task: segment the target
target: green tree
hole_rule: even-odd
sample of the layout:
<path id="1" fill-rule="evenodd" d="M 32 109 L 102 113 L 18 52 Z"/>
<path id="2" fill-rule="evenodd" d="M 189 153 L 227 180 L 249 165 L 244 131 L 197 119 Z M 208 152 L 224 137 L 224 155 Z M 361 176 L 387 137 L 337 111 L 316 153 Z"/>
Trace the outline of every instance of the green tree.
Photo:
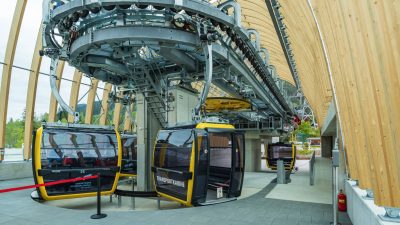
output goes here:
<path id="1" fill-rule="evenodd" d="M 305 142 L 309 137 L 318 137 L 320 136 L 320 132 L 319 128 L 314 128 L 309 121 L 302 121 L 302 123 L 293 131 L 295 136 L 296 136 L 297 141 Z"/>
<path id="2" fill-rule="evenodd" d="M 13 120 L 12 118 L 7 122 L 6 127 L 6 133 L 5 137 L 6 141 L 6 147 L 13 148 L 18 148 L 22 147 L 23 140 L 24 136 L 24 122 L 21 120 Z"/>

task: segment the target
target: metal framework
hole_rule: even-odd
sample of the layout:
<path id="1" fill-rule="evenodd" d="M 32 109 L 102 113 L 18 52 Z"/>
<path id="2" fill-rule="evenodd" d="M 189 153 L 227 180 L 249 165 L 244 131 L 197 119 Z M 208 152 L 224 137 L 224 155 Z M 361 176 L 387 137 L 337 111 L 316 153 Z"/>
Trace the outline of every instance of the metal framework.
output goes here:
<path id="1" fill-rule="evenodd" d="M 187 85 L 199 80 L 205 80 L 199 104 L 194 111 L 193 119 L 199 119 L 202 115 L 198 115 L 212 83 L 232 95 L 248 99 L 253 105 L 260 117 L 277 116 L 287 121 L 294 112 L 282 94 L 268 68 L 269 51 L 260 47 L 260 36 L 255 29 L 246 29 L 241 26 L 241 8 L 235 1 L 227 1 L 217 6 L 212 5 L 206 1 L 189 0 L 178 4 L 174 1 L 158 1 L 154 0 L 142 1 L 135 0 L 127 1 L 93 1 L 89 2 L 75 1 L 44 1 L 43 23 L 44 29 L 43 37 L 44 43 L 42 53 L 51 58 L 55 65 L 58 60 L 65 60 L 88 76 L 113 84 L 117 87 L 110 93 L 118 111 L 121 102 L 126 102 L 132 94 L 143 93 L 149 107 L 163 128 L 168 124 L 167 117 L 168 110 L 167 91 L 173 85 Z M 114 123 L 119 124 L 118 115 L 114 115 Z M 66 107 L 67 112 L 75 113 L 72 109 Z M 227 10 L 234 10 L 232 15 L 227 14 Z M 203 46 L 204 52 L 199 49 Z"/>

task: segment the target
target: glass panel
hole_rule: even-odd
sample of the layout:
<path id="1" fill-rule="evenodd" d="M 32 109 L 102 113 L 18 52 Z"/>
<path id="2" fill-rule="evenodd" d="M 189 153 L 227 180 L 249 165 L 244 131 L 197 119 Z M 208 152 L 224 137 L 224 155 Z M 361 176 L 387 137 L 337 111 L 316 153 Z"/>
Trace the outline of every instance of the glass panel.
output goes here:
<path id="1" fill-rule="evenodd" d="M 207 189 L 208 159 L 208 136 L 206 132 L 204 131 L 198 131 L 196 132 L 197 142 L 197 161 L 195 181 L 194 183 L 195 185 L 194 192 L 192 198 L 192 202 L 196 205 L 200 203 L 204 203 L 206 199 L 207 195 Z"/>
<path id="2" fill-rule="evenodd" d="M 232 147 L 231 134 L 229 133 L 225 134 L 221 133 L 210 133 L 209 139 L 210 141 L 210 166 L 220 167 L 231 168 L 232 162 Z"/>
<path id="3" fill-rule="evenodd" d="M 270 146 L 270 149 L 268 153 L 269 154 L 269 158 L 273 159 L 286 158 L 292 158 L 292 147 L 286 146 Z"/>
<path id="4" fill-rule="evenodd" d="M 232 133 L 209 133 L 210 156 L 209 167 L 209 173 L 208 182 L 209 188 L 214 189 L 220 187 L 222 187 L 225 193 L 227 193 L 229 189 L 231 181 L 232 154 Z"/>
<path id="5" fill-rule="evenodd" d="M 159 132 L 155 148 L 154 159 L 154 164 L 156 168 L 155 177 L 157 188 L 158 190 L 175 197 L 176 197 L 186 201 L 188 188 L 188 179 L 187 175 L 189 171 L 193 140 L 194 137 L 192 129 L 186 129 L 182 130 L 167 130 Z"/>
<path id="6" fill-rule="evenodd" d="M 191 129 L 186 130 L 168 131 L 162 131 L 160 132 L 157 140 L 156 149 L 155 161 L 157 162 L 156 166 L 169 169 L 181 171 L 189 171 L 190 159 L 192 148 L 193 137 L 193 133 Z"/>
<path id="7" fill-rule="evenodd" d="M 117 166 L 117 157 L 118 157 L 116 136 L 111 134 L 84 133 L 59 131 L 49 130 L 51 131 L 44 131 L 42 139 L 41 155 L 42 165 L 42 169 L 53 168 L 63 169 L 64 168 L 83 168 L 106 167 Z"/>
<path id="8" fill-rule="evenodd" d="M 122 137 L 121 139 L 123 148 L 122 163 L 121 172 L 123 173 L 136 174 L 137 172 L 137 138 L 135 137 Z"/>
<path id="9" fill-rule="evenodd" d="M 243 179 L 244 171 L 244 135 L 242 134 L 235 134 L 235 144 L 234 167 L 234 171 L 232 176 L 231 193 L 230 192 L 231 197 L 233 196 L 237 197 L 240 196 Z"/>
<path id="10" fill-rule="evenodd" d="M 5 139 L 5 161 L 19 161 L 24 159 L 22 155 L 24 142 L 25 116 L 26 104 L 27 91 L 29 76 L 29 72 L 21 69 L 16 68 L 12 68 L 12 73 L 10 85 L 9 100 L 8 107 L 6 128 Z"/>

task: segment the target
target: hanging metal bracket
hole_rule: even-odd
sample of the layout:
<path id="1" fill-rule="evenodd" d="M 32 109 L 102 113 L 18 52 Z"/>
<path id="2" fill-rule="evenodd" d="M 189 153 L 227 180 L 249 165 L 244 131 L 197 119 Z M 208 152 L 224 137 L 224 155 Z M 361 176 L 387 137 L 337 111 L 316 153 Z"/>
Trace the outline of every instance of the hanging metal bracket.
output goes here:
<path id="1" fill-rule="evenodd" d="M 201 93 L 200 98 L 198 103 L 194 109 L 193 116 L 193 120 L 199 120 L 201 117 L 201 108 L 204 107 L 206 99 L 208 95 L 209 89 L 211 85 L 212 81 L 213 66 L 212 63 L 213 61 L 212 56 L 213 58 L 212 51 L 212 44 L 208 42 L 204 42 L 203 49 L 205 60 L 205 72 L 204 77 L 205 83 Z"/>
<path id="2" fill-rule="evenodd" d="M 65 102 L 62 98 L 60 94 L 56 84 L 57 80 L 56 69 L 57 68 L 59 59 L 57 58 L 53 58 L 51 59 L 50 72 L 50 85 L 52 93 L 55 98 L 60 105 L 62 109 L 63 109 L 69 113 L 69 114 L 73 115 L 74 119 L 74 123 L 78 123 L 79 119 L 79 112 L 76 112 L 67 104 Z"/>

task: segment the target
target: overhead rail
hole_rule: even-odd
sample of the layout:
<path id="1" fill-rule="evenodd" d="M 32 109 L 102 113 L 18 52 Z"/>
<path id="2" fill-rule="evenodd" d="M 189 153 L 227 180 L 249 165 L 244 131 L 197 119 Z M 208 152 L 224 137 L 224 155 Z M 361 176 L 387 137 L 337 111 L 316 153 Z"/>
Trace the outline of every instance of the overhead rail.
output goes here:
<path id="1" fill-rule="evenodd" d="M 286 26 L 283 21 L 284 17 L 283 16 L 279 11 L 280 5 L 278 1 L 279 0 L 265 0 L 268 9 L 277 34 L 286 59 L 288 63 L 291 72 L 297 88 L 301 93 L 301 84 L 296 66 L 294 55 L 290 46 L 290 42 L 289 37 L 286 32 Z"/>

